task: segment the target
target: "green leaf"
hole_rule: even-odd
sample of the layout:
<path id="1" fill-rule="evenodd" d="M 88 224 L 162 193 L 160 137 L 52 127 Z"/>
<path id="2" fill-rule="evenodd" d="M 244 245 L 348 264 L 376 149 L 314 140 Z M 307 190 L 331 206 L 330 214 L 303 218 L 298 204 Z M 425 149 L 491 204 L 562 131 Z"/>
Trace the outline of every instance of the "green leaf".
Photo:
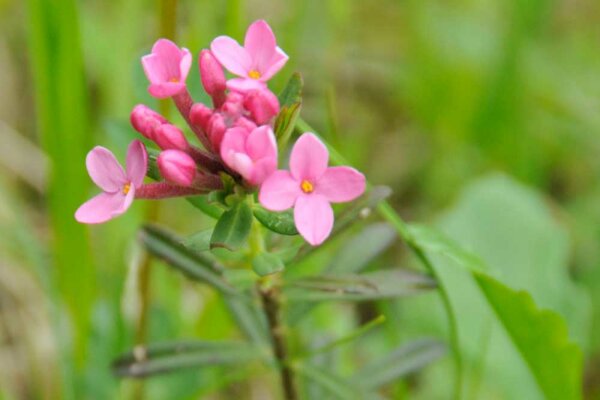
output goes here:
<path id="1" fill-rule="evenodd" d="M 542 391 L 548 400 L 568 400 L 581 398 L 581 387 L 582 355 L 577 345 L 569 341 L 567 328 L 562 318 L 557 314 L 549 310 L 542 310 L 537 307 L 530 295 L 526 292 L 513 290 L 483 273 L 475 272 L 474 276 L 477 283 L 514 344 L 527 364 Z"/>
<path id="2" fill-rule="evenodd" d="M 271 212 L 258 205 L 253 207 L 253 214 L 260 223 L 271 231 L 284 235 L 297 235 L 298 233 L 294 223 L 293 214 L 291 211 L 279 212 Z"/>
<path id="3" fill-rule="evenodd" d="M 230 210 L 226 211 L 221 217 L 217 223 L 212 234 L 210 248 L 225 248 L 232 251 L 236 250 L 243 245 L 246 239 L 249 234 L 252 222 L 252 212 L 248 204 L 242 201 L 233 206 Z"/>
<path id="4" fill-rule="evenodd" d="M 278 98 L 281 107 L 290 106 L 297 103 L 302 102 L 303 80 L 301 74 L 297 72 L 292 74 L 285 87 L 279 95 Z"/>
<path id="5" fill-rule="evenodd" d="M 252 266 L 254 271 L 260 276 L 264 276 L 272 274 L 279 272 L 283 270 L 285 266 L 281 259 L 277 255 L 270 253 L 261 253 L 252 260 Z"/>
<path id="6" fill-rule="evenodd" d="M 393 228 L 387 223 L 376 223 L 366 227 L 346 243 L 338 252 L 331 263 L 326 270 L 328 273 L 357 272 L 362 270 L 367 267 L 370 262 L 390 246 L 396 238 L 396 234 Z"/>
<path id="7" fill-rule="evenodd" d="M 460 265 L 474 271 L 485 271 L 487 268 L 482 260 L 476 255 L 465 250 L 436 229 L 423 225 L 409 225 L 409 231 L 415 244 L 423 250 L 433 252 L 444 255 L 455 261 Z"/>
<path id="8" fill-rule="evenodd" d="M 336 217 L 336 219 L 332 234 L 333 235 L 359 220 L 363 220 L 369 217 L 376 206 L 391 195 L 392 191 L 389 187 L 380 185 L 370 188 L 365 194 L 355 201 L 347 208 Z"/>
<path id="9" fill-rule="evenodd" d="M 122 356 L 113 362 L 112 368 L 115 375 L 122 377 L 139 378 L 160 374 L 171 373 L 183 369 L 211 366 L 232 365 L 237 365 L 258 360 L 265 357 L 257 348 L 246 343 L 230 341 L 191 341 L 189 342 L 173 342 L 151 345 L 147 347 L 137 347 L 132 351 Z"/>
<path id="10" fill-rule="evenodd" d="M 446 351 L 446 346 L 441 342 L 431 339 L 421 339 L 401 346 L 383 357 L 365 366 L 355 373 L 352 382 L 366 389 L 376 389 L 384 385 L 394 382 L 407 375 L 420 370 L 445 355 Z"/>
<path id="11" fill-rule="evenodd" d="M 213 230 L 214 229 L 206 229 L 193 234 L 186 238 L 182 242 L 183 246 L 197 253 L 201 253 L 206 252 L 210 250 L 210 242 Z"/>
<path id="12" fill-rule="evenodd" d="M 345 380 L 345 379 L 334 374 L 328 370 L 323 369 L 307 363 L 297 363 L 293 368 L 301 375 L 324 388 L 328 392 L 335 398 L 342 400 L 364 400 L 365 398 L 361 393 L 361 389 L 355 386 L 353 382 Z"/>
<path id="13" fill-rule="evenodd" d="M 436 282 L 431 278 L 423 274 L 407 270 L 396 269 L 379 271 L 363 274 L 318 275 L 293 281 L 285 289 L 286 297 L 291 301 L 325 301 L 330 300 L 353 301 L 363 301 L 410 296 L 422 293 L 436 288 Z"/>
<path id="14" fill-rule="evenodd" d="M 231 294 L 238 294 L 238 292 L 218 274 L 217 270 L 214 266 L 215 261 L 191 250 L 181 244 L 181 240 L 174 235 L 163 229 L 152 225 L 147 225 L 140 232 L 140 240 L 149 252 L 155 256 L 162 259 L 170 266 L 192 279 L 210 284 L 218 290 L 224 293 Z"/>

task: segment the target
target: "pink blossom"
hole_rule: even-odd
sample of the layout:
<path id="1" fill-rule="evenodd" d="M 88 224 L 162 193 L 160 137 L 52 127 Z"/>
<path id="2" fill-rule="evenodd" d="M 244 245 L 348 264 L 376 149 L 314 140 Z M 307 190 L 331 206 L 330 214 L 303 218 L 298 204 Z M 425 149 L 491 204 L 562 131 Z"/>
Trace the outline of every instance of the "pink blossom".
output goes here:
<path id="1" fill-rule="evenodd" d="M 111 151 L 98 145 L 87 154 L 86 164 L 89 175 L 94 182 L 103 192 L 84 203 L 75 213 L 75 218 L 78 222 L 90 224 L 103 223 L 125 212 L 129 207 L 134 199 L 136 190 L 141 187 L 147 170 L 147 153 L 142 141 L 134 140 L 128 147 L 125 172 Z"/>
<path id="2" fill-rule="evenodd" d="M 250 132 L 244 128 L 236 127 L 228 129 L 225 133 L 221 146 L 221 156 L 225 163 L 241 175 L 245 180 L 254 185 L 262 183 L 277 167 L 277 146 L 275 137 L 271 128 L 265 125 L 257 128 Z"/>
<path id="3" fill-rule="evenodd" d="M 266 208 L 273 211 L 281 211 L 294 207 L 294 220 L 299 233 L 313 246 L 319 245 L 330 235 L 334 220 L 334 214 L 330 203 L 348 202 L 360 196 L 365 191 L 365 176 L 351 167 L 328 167 L 329 153 L 324 144 L 312 133 L 304 133 L 295 144 L 292 150 L 290 158 L 290 171 L 282 170 L 277 170 L 264 181 L 260 189 L 259 198 L 260 203 Z"/>
<path id="4" fill-rule="evenodd" d="M 279 113 L 280 107 L 277 97 L 268 89 L 264 89 L 262 90 L 253 90 L 247 94 L 244 100 L 244 107 L 250 114 L 253 120 L 259 125 L 268 124 Z"/>
<path id="5" fill-rule="evenodd" d="M 189 155 L 182 151 L 178 150 L 165 150 L 158 155 L 157 163 L 161 174 L 167 181 L 184 186 L 191 186 L 196 175 L 196 163 Z"/>
<path id="6" fill-rule="evenodd" d="M 211 51 L 220 63 L 228 70 L 239 77 L 228 81 L 226 86 L 230 89 L 244 92 L 265 87 L 268 80 L 284 66 L 288 59 L 287 55 L 277 46 L 275 37 L 269 25 L 263 20 L 257 20 L 247 30 L 243 47 L 230 37 L 224 36 L 217 37 L 211 44 Z"/>
<path id="7" fill-rule="evenodd" d="M 149 92 L 152 96 L 158 98 L 165 98 L 174 96 L 182 92 L 186 87 L 185 83 L 192 61 L 191 53 L 185 48 L 180 48 L 172 42 L 166 39 L 160 39 L 154 44 L 151 54 L 142 57 L 142 64 L 146 75 L 150 83 Z"/>

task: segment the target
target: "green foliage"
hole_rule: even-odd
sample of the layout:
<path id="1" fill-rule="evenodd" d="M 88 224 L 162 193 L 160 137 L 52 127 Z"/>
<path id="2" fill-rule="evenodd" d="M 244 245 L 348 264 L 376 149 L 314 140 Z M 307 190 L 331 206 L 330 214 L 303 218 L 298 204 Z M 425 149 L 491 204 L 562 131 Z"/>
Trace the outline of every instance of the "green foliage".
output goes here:
<path id="1" fill-rule="evenodd" d="M 289 235 L 293 236 L 298 234 L 294 221 L 292 211 L 278 212 L 271 212 L 258 205 L 253 207 L 253 214 L 260 223 L 271 231 L 284 235 Z"/>
<path id="2" fill-rule="evenodd" d="M 222 214 L 217 223 L 212 234 L 210 244 L 210 248 L 225 248 L 232 251 L 237 249 L 244 243 L 250 232 L 253 218 L 251 209 L 245 201 L 240 201 L 229 210 Z"/>
<path id="3" fill-rule="evenodd" d="M 290 78 L 284 89 L 278 97 L 280 105 L 280 111 L 274 123 L 274 132 L 280 146 L 285 146 L 287 143 L 294 129 L 302 107 L 302 99 L 303 83 L 302 76 L 296 72 Z"/>
<path id="4" fill-rule="evenodd" d="M 256 274 L 262 277 L 283 271 L 284 267 L 285 267 L 283 262 L 280 257 L 275 254 L 271 253 L 262 253 L 253 258 L 252 263 L 252 267 Z"/>

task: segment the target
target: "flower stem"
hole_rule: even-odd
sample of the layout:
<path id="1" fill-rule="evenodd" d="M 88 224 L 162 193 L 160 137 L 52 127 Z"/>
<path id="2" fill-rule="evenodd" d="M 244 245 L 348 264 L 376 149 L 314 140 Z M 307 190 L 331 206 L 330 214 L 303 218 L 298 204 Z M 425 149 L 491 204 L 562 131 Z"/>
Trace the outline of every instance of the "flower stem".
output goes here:
<path id="1" fill-rule="evenodd" d="M 298 400 L 298 395 L 295 384 L 293 371 L 291 367 L 286 343 L 285 328 L 282 324 L 281 319 L 281 300 L 280 289 L 276 286 L 264 283 L 258 287 L 263 307 L 267 318 L 272 341 L 274 354 L 279 365 L 280 376 L 285 400 Z"/>

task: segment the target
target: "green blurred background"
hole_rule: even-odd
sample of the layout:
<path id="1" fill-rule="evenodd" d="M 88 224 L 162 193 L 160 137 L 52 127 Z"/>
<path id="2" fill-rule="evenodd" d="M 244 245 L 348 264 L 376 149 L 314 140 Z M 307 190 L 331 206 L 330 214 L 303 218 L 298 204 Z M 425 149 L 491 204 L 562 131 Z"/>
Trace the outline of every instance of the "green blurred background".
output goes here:
<path id="1" fill-rule="evenodd" d="M 538 304 L 564 315 L 572 337 L 585 350 L 585 397 L 600 398 L 600 69 L 600 3 L 594 0 L 431 0 L 343 1 L 339 0 L 247 1 L 138 0 L 91 1 L 0 0 L 0 349 L 0 399 L 106 399 L 271 398 L 274 379 L 268 372 L 236 375 L 216 368 L 151 379 L 143 390 L 139 383 L 119 381 L 110 374 L 109 361 L 141 340 L 156 341 L 184 337 L 215 339 L 240 337 L 216 293 L 190 284 L 161 266 L 151 269 L 148 289 L 138 271 L 147 261 L 136 243 L 136 230 L 144 220 L 154 219 L 184 234 L 198 231 L 209 223 L 183 200 L 170 200 L 154 206 L 138 201 L 126 215 L 103 226 L 85 227 L 74 222 L 73 211 L 96 190 L 87 176 L 84 163 L 86 153 L 95 143 L 109 147 L 122 159 L 127 143 L 136 135 L 127 122 L 133 105 L 142 102 L 171 114 L 172 110 L 149 97 L 139 59 L 159 36 L 173 37 L 196 55 L 217 35 L 228 34 L 240 40 L 249 22 L 262 17 L 270 23 L 290 61 L 271 86 L 277 93 L 294 70 L 302 72 L 305 82 L 303 116 L 376 183 L 393 187 L 393 204 L 407 220 L 432 223 L 483 258 L 506 283 L 529 290 Z M 500 331 L 486 316 L 471 281 L 457 273 L 448 278 L 464 336 L 460 337 L 466 363 L 465 399 L 535 399 L 541 396 Z M 445 318 L 434 293 L 421 298 L 371 305 L 359 312 L 342 305 L 320 306 L 298 329 L 327 338 L 357 323 L 366 314 L 380 312 L 388 318 L 385 326 L 361 340 L 360 348 L 341 349 L 334 366 L 342 374 L 405 339 L 426 336 L 446 337 Z M 453 371 L 448 357 L 421 373 L 385 388 L 389 398 L 450 399 Z M 414 265 L 400 242 L 371 266 Z M 344 253 L 339 240 L 327 246 L 310 262 L 323 263 Z M 202 100 L 195 63 L 188 82 L 196 99 Z M 140 313 L 147 317 L 147 328 L 139 328 Z"/>

